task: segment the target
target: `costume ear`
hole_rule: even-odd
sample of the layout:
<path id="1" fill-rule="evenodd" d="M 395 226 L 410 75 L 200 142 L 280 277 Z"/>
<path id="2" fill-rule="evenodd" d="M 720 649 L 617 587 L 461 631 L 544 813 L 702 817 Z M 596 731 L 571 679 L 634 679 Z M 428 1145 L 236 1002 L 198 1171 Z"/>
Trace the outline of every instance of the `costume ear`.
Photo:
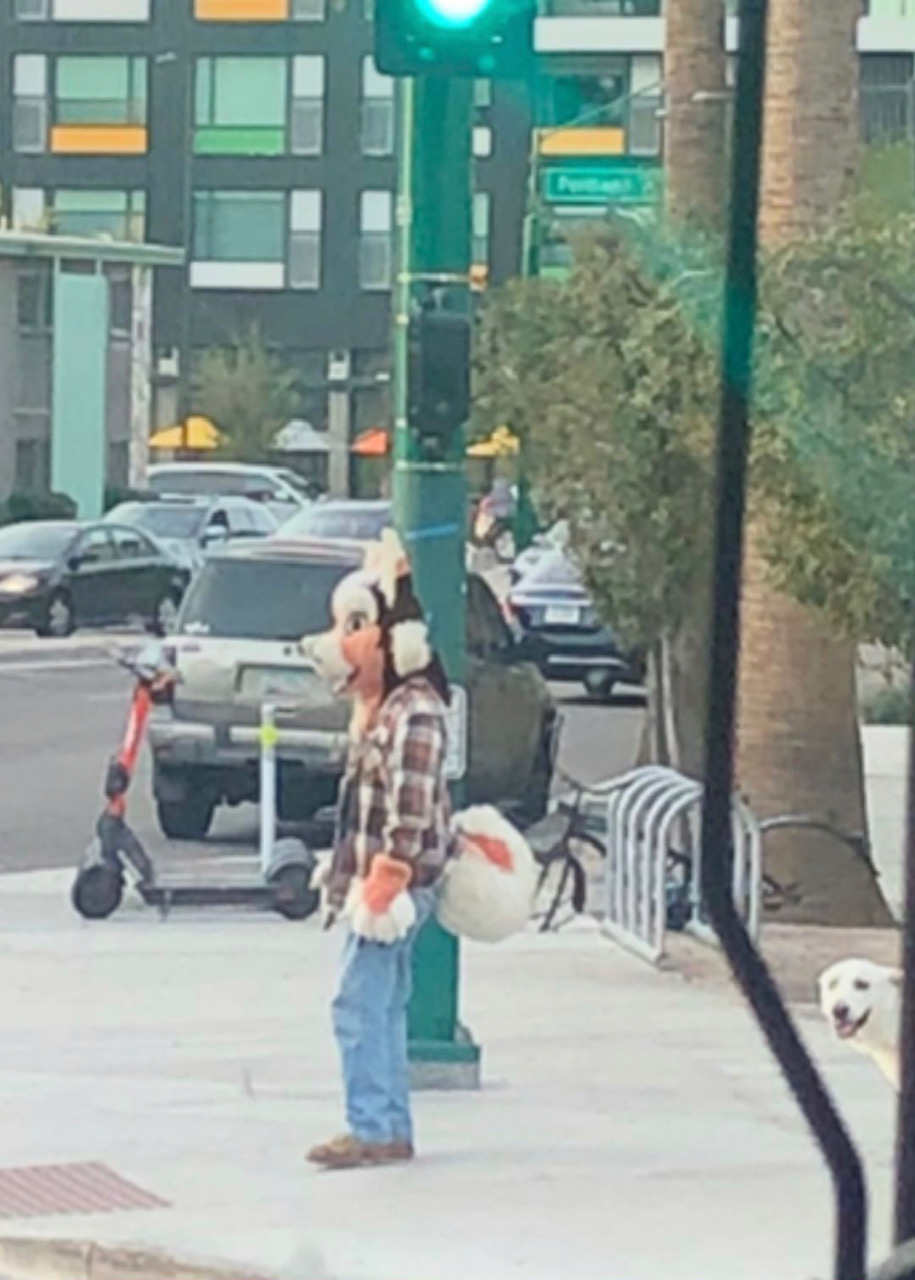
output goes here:
<path id="1" fill-rule="evenodd" d="M 391 660 L 395 673 L 401 678 L 423 671 L 429 666 L 432 657 L 427 628 L 421 619 L 407 619 L 394 624 L 390 631 Z"/>
<path id="2" fill-rule="evenodd" d="M 397 594 L 398 582 L 401 577 L 409 574 L 409 561 L 398 535 L 393 528 L 384 528 L 379 540 L 366 550 L 364 568 L 377 576 L 382 594 L 389 608 L 393 608 Z"/>

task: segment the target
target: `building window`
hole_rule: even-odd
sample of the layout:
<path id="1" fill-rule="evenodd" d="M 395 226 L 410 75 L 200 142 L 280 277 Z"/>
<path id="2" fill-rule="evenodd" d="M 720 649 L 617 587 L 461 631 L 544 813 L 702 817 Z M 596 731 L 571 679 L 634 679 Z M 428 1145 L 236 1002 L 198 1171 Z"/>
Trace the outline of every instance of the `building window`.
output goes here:
<path id="1" fill-rule="evenodd" d="M 285 194 L 280 191 L 196 191 L 194 195 L 194 258 L 199 262 L 282 262 L 284 258 L 285 220 Z"/>
<path id="2" fill-rule="evenodd" d="M 627 68 L 621 60 L 616 66 L 609 65 L 594 73 L 574 75 L 564 74 L 551 77 L 549 84 L 546 124 L 555 126 L 578 125 L 596 127 L 622 125 L 625 121 L 625 102 L 628 86 Z"/>
<path id="3" fill-rule="evenodd" d="M 15 9 L 16 18 L 21 21 L 46 21 L 49 17 L 49 8 L 50 0 L 16 0 Z"/>
<path id="4" fill-rule="evenodd" d="M 288 61 L 281 57 L 221 57 L 198 59 L 196 66 L 195 93 L 195 152 L 202 154 L 280 155 L 286 152 L 286 126 Z"/>
<path id="5" fill-rule="evenodd" d="M 322 196 L 320 191 L 196 191 L 194 199 L 194 259 L 191 269 L 192 284 L 198 288 L 317 289 L 321 283 Z"/>
<path id="6" fill-rule="evenodd" d="M 19 271 L 16 278 L 17 288 L 16 306 L 17 310 L 17 326 L 20 331 L 50 331 L 52 324 L 52 275 L 50 269 L 46 267 Z"/>
<path id="7" fill-rule="evenodd" d="M 362 68 L 361 140 L 362 153 L 367 156 L 387 156 L 394 152 L 394 79 L 377 72 L 373 56 L 363 57 Z"/>
<path id="8" fill-rule="evenodd" d="M 57 188 L 50 201 L 50 218 L 53 230 L 60 234 L 87 237 L 107 236 L 119 240 L 138 242 L 144 240 L 145 224 L 145 192 L 141 190 L 131 191 Z"/>
<path id="9" fill-rule="evenodd" d="M 477 110 L 484 110 L 490 108 L 493 102 L 493 98 L 492 81 L 488 79 L 476 79 L 474 82 L 474 105 Z"/>
<path id="10" fill-rule="evenodd" d="M 128 441 L 116 441 L 110 443 L 108 447 L 107 472 L 107 481 L 109 485 L 118 488 L 127 488 L 129 481 L 130 446 Z M 114 537 L 119 557 L 123 559 L 134 557 L 143 556 L 145 550 L 143 540 L 133 532 L 114 530 Z"/>
<path id="11" fill-rule="evenodd" d="M 323 55 L 301 55 L 293 58 L 293 94 L 291 106 L 290 151 L 296 155 L 320 155 L 323 151 L 324 123 L 325 64 Z"/>
<path id="12" fill-rule="evenodd" d="M 106 271 L 109 289 L 109 329 L 112 334 L 120 337 L 129 336 L 132 330 L 132 315 L 133 295 L 131 269 L 125 266 L 111 266 Z"/>
<path id="13" fill-rule="evenodd" d="M 147 116 L 147 63 L 144 57 L 107 57 L 66 56 L 56 59 L 54 118 L 56 125 L 145 125 Z"/>
<path id="14" fill-rule="evenodd" d="M 288 285 L 295 289 L 319 289 L 321 281 L 322 193 L 318 191 L 302 191 L 292 191 L 290 199 L 290 221 Z"/>
<path id="15" fill-rule="evenodd" d="M 489 252 L 491 213 L 491 201 L 490 192 L 480 192 L 474 193 L 472 219 L 472 263 L 476 266 L 489 266 Z"/>
<path id="16" fill-rule="evenodd" d="M 325 0 L 292 0 L 290 16 L 293 20 L 319 22 L 323 21 L 325 17 Z"/>
<path id="17" fill-rule="evenodd" d="M 50 449 L 47 441 L 33 438 L 16 440 L 15 453 L 15 489 L 20 492 L 37 493 L 44 493 L 48 491 L 50 475 Z"/>
<path id="18" fill-rule="evenodd" d="M 25 22 L 46 21 L 52 18 L 59 22 L 106 22 L 129 23 L 149 22 L 150 0 L 14 0 L 16 19 Z"/>
<path id="19" fill-rule="evenodd" d="M 45 151 L 47 144 L 48 111 L 47 106 L 47 60 L 43 54 L 20 54 L 15 56 L 13 63 L 13 83 L 14 93 L 13 116 L 13 148 L 20 153 L 39 153 Z"/>
<path id="20" fill-rule="evenodd" d="M 393 218 L 393 199 L 390 191 L 362 191 L 360 199 L 360 253 L 359 266 L 360 286 L 365 290 L 386 290 L 391 287 L 393 250 L 392 236 Z"/>

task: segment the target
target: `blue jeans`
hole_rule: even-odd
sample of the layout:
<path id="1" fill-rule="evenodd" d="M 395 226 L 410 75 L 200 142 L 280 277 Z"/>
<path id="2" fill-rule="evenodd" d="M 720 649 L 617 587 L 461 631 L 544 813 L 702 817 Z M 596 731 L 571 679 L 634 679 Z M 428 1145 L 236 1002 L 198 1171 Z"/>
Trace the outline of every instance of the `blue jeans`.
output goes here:
<path id="1" fill-rule="evenodd" d="M 435 892 L 431 888 L 412 892 L 417 921 L 406 937 L 392 944 L 373 943 L 350 932 L 345 942 L 340 987 L 332 1005 L 334 1030 L 341 1054 L 348 1130 L 364 1143 L 412 1142 L 407 1033 L 407 1010 L 412 990 L 412 952 L 416 937 L 434 907 Z"/>

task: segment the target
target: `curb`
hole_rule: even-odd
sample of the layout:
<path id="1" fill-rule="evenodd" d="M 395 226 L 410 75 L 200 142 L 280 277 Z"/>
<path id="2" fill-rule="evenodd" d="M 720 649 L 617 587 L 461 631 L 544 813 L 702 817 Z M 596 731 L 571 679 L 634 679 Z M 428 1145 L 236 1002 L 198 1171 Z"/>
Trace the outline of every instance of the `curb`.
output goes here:
<path id="1" fill-rule="evenodd" d="M 271 1280 L 269 1276 L 230 1266 L 183 1261 L 168 1253 L 152 1249 L 100 1245 L 92 1241 L 19 1237 L 0 1238 L 0 1275 L 5 1280 Z"/>

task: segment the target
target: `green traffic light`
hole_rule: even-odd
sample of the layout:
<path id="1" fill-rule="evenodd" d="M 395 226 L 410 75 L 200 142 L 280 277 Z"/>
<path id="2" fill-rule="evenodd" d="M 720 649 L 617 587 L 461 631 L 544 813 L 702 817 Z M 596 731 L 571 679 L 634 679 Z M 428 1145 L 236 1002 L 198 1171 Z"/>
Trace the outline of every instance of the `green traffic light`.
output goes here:
<path id="1" fill-rule="evenodd" d="M 441 28 L 461 29 L 471 26 L 493 4 L 495 0 L 418 0 L 418 9 L 428 21 Z"/>

